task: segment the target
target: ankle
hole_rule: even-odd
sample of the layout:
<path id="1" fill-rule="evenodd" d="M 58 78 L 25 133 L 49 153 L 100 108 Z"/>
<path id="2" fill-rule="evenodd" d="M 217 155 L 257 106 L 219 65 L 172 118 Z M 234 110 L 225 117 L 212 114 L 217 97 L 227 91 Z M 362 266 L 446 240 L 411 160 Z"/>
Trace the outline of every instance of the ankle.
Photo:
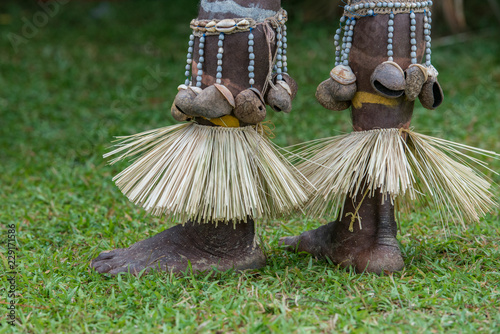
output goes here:
<path id="1" fill-rule="evenodd" d="M 191 245 L 195 245 L 200 251 L 207 252 L 220 256 L 227 254 L 241 253 L 244 250 L 249 250 L 255 247 L 249 247 L 255 245 L 254 221 L 249 219 L 247 222 L 242 221 L 235 224 L 231 222 L 214 224 L 208 223 L 196 223 L 188 222 L 185 224 L 186 232 L 186 238 Z"/>

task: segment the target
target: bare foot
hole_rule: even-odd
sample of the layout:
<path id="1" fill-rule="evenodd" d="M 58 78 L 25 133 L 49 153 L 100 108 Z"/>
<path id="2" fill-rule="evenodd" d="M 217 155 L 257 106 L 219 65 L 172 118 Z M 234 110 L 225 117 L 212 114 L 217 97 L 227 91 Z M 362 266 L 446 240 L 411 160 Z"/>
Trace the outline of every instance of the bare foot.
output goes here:
<path id="1" fill-rule="evenodd" d="M 292 251 L 309 253 L 319 258 L 327 258 L 343 267 L 352 267 L 358 272 L 366 271 L 380 274 L 386 272 L 401 271 L 404 267 L 404 261 L 396 238 L 397 226 L 394 217 L 394 206 L 388 203 L 381 204 L 380 195 L 373 198 L 365 198 L 358 212 L 361 222 L 361 230 L 357 218 L 352 225 L 353 231 L 348 231 L 351 224 L 351 215 L 345 216 L 341 219 L 322 226 L 314 230 L 307 231 L 298 236 L 285 237 L 280 240 L 282 244 L 287 245 Z M 357 204 L 348 199 L 345 206 L 345 213 L 354 212 Z"/>
<path id="2" fill-rule="evenodd" d="M 266 258 L 262 251 L 254 241 L 254 223 L 251 219 L 246 222 L 240 222 L 233 227 L 232 223 L 227 224 L 221 223 L 216 227 L 212 224 L 200 224 L 188 222 L 183 226 L 177 225 L 150 238 L 140 241 L 125 249 L 117 249 L 103 252 L 92 261 L 91 265 L 97 272 L 115 275 L 122 272 L 129 272 L 136 275 L 144 269 L 148 272 L 153 269 L 177 273 L 187 269 L 190 261 L 193 272 L 199 272 L 216 268 L 222 271 L 233 269 L 239 270 L 260 268 L 266 264 Z"/>

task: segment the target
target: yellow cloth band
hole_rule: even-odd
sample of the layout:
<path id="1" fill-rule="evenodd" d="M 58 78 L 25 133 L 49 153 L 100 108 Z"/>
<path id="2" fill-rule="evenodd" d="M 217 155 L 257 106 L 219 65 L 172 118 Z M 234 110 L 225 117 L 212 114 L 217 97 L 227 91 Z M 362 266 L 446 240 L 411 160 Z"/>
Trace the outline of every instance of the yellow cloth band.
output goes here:
<path id="1" fill-rule="evenodd" d="M 240 127 L 240 123 L 238 119 L 235 117 L 231 115 L 227 115 L 222 117 L 211 119 L 207 119 L 211 122 L 216 125 L 223 127 Z"/>
<path id="2" fill-rule="evenodd" d="M 399 103 L 396 99 L 392 99 L 388 98 L 378 95 L 366 92 L 357 92 L 352 100 L 352 105 L 356 108 L 361 108 L 364 103 L 384 105 L 386 106 L 393 107 L 397 106 Z"/>

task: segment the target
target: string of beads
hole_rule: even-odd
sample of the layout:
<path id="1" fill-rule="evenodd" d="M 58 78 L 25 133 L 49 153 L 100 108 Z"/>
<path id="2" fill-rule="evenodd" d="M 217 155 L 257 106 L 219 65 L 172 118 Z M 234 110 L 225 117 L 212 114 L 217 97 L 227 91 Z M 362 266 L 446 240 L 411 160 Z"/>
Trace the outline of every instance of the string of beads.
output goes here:
<path id="1" fill-rule="evenodd" d="M 336 31 L 334 36 L 335 56 L 335 66 L 340 65 L 349 66 L 349 56 L 352 45 L 352 39 L 357 18 L 382 14 L 388 14 L 387 29 L 387 56 L 389 61 L 393 61 L 394 57 L 393 42 L 395 28 L 394 27 L 395 14 L 409 14 L 410 18 L 410 56 L 412 64 L 418 64 L 417 53 L 417 44 L 416 13 L 424 13 L 424 31 L 423 29 L 425 44 L 425 63 L 426 67 L 431 67 L 431 13 L 430 8 L 434 3 L 431 1 L 421 1 L 409 0 L 404 2 L 400 1 L 359 1 L 354 4 L 344 5 L 344 15 L 340 20 L 340 26 Z"/>
<path id="2" fill-rule="evenodd" d="M 202 87 L 202 81 L 204 70 L 205 56 L 205 44 L 207 36 L 218 34 L 218 40 L 217 65 L 215 79 L 216 84 L 222 84 L 223 74 L 224 41 L 228 34 L 243 32 L 248 32 L 248 56 L 249 60 L 248 69 L 248 82 L 251 88 L 255 83 L 255 63 L 256 55 L 254 51 L 255 39 L 253 31 L 261 24 L 267 24 L 276 30 L 276 40 L 277 52 L 274 67 L 278 80 L 283 80 L 283 74 L 287 74 L 287 32 L 285 23 L 287 20 L 287 12 L 281 9 L 274 17 L 268 18 L 262 22 L 258 23 L 254 20 L 249 18 L 216 20 L 195 20 L 191 21 L 191 27 L 193 31 L 189 38 L 189 44 L 185 69 L 185 86 L 193 85 L 193 78 L 195 78 L 195 83 L 196 87 Z M 199 38 L 198 47 L 198 61 L 196 64 L 196 75 L 192 74 L 194 61 L 193 56 L 196 36 Z"/>

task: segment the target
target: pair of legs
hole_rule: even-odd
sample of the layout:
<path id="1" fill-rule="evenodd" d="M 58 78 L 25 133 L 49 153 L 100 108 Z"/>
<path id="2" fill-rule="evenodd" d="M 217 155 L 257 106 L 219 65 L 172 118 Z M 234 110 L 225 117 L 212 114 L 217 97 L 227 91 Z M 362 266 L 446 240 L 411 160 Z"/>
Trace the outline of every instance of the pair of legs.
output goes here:
<path id="1" fill-rule="evenodd" d="M 223 271 L 231 269 L 241 270 L 259 268 L 265 265 L 265 256 L 255 241 L 255 223 L 250 219 L 245 222 L 214 225 L 188 222 L 183 225 L 177 225 L 150 238 L 140 241 L 125 249 L 117 249 L 101 253 L 92 263 L 95 270 L 101 273 L 117 274 L 121 272 L 129 272 L 136 274 L 143 270 L 159 269 L 163 271 L 182 272 L 191 264 L 193 271 L 203 271 L 215 268 Z M 328 258 L 334 263 L 344 267 L 352 267 L 358 272 L 365 271 L 379 273 L 397 271 L 402 269 L 404 265 L 401 253 L 396 239 L 397 227 L 394 217 L 394 206 L 387 202 L 382 203 L 381 195 L 364 198 L 361 204 L 350 199 L 345 202 L 344 217 L 313 230 L 305 232 L 298 236 L 286 237 L 280 241 L 292 251 L 306 252 L 318 258 Z M 353 231 L 348 230 L 352 225 Z M 353 214 L 355 219 L 352 224 Z"/>
<path id="2" fill-rule="evenodd" d="M 183 226 L 175 226 L 151 238 L 139 242 L 126 249 L 119 249 L 103 253 L 91 263 L 98 272 L 115 274 L 129 270 L 134 273 L 151 268 L 178 272 L 186 269 L 190 260 L 193 270 L 202 271 L 216 266 L 219 270 L 256 268 L 265 265 L 265 256 L 255 243 L 254 224 L 252 220 L 237 224 L 219 225 L 187 223 Z M 397 227 L 394 218 L 394 207 L 389 203 L 383 203 L 379 195 L 365 199 L 357 212 L 358 204 L 350 199 L 346 200 L 344 213 L 356 213 L 361 219 L 361 230 L 357 220 L 350 232 L 351 216 L 344 216 L 329 224 L 295 237 L 284 238 L 282 242 L 293 250 L 304 251 L 321 258 L 327 258 L 344 267 L 352 266 L 358 271 L 365 270 L 380 273 L 385 270 L 394 271 L 402 269 L 403 262 L 396 238 Z M 388 15 L 378 16 L 358 19 L 349 58 L 350 65 L 356 75 L 357 92 L 361 93 L 353 104 L 351 113 L 354 131 L 360 131 L 381 128 L 409 128 L 414 103 L 402 97 L 391 100 L 381 98 L 371 85 L 370 78 L 377 65 L 387 60 L 386 50 Z M 202 0 L 198 19 L 217 19 L 241 17 L 248 15 L 278 11 L 281 4 L 279 0 L 236 0 L 232 1 Z M 235 34 L 233 38 L 225 40 L 224 48 L 233 52 L 231 57 L 224 61 L 224 73 L 230 76 L 223 82 L 235 96 L 248 87 L 248 74 L 246 70 L 248 62 L 248 34 Z M 398 27 L 394 34 L 394 61 L 405 70 L 410 64 L 410 15 L 397 15 L 395 23 Z M 255 68 L 255 85 L 260 91 L 266 81 L 270 54 L 274 54 L 275 45 L 267 45 L 267 36 L 263 29 L 254 29 L 256 57 Z M 216 73 L 215 58 L 207 56 L 203 78 L 205 85 L 213 83 Z M 416 39 L 419 46 L 418 57 L 422 58 L 424 49 L 423 18 L 421 14 Z M 207 41 L 206 52 L 216 55 L 218 39 L 214 38 L 212 44 Z M 380 44 L 375 48 L 374 40 Z"/>

